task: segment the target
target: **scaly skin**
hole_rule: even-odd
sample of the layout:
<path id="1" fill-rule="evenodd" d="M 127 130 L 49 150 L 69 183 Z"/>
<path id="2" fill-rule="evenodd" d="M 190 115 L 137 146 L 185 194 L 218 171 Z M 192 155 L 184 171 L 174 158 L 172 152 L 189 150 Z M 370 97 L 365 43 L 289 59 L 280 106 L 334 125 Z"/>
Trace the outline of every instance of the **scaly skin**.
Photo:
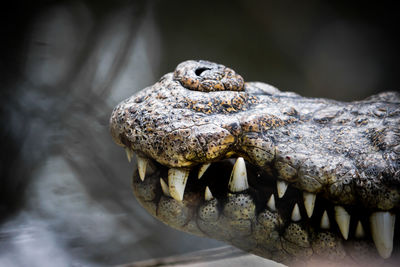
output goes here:
<path id="1" fill-rule="evenodd" d="M 222 240 L 252 253 L 281 262 L 294 264 L 330 261 L 342 264 L 378 264 L 384 261 L 376 251 L 371 235 L 369 216 L 375 212 L 384 212 L 394 218 L 400 211 L 400 95 L 393 92 L 382 93 L 363 100 L 348 103 L 318 98 L 306 98 L 290 92 L 282 92 L 268 84 L 255 82 L 244 83 L 242 77 L 224 66 L 205 61 L 187 61 L 180 64 L 174 72 L 165 75 L 154 85 L 143 90 L 122 102 L 114 110 L 110 121 L 112 137 L 116 143 L 137 153 L 142 162 L 148 162 L 146 178 L 142 181 L 136 172 L 133 179 L 135 195 L 144 207 L 153 215 L 170 226 L 190 233 Z M 160 178 L 167 182 L 168 168 L 190 172 L 183 201 L 168 196 L 170 192 L 161 189 Z M 225 159 L 243 157 L 246 162 L 249 187 L 240 191 L 228 189 L 228 182 L 234 161 Z M 343 207 L 351 216 L 348 239 L 344 239 L 335 221 L 335 211 L 338 206 Z M 316 203 L 312 217 L 308 218 L 302 198 L 304 192 L 316 194 Z M 384 257 L 386 263 L 396 263 L 399 251 L 398 226 L 394 233 L 394 250 Z M 288 182 L 289 187 L 285 195 L 278 199 L 275 186 L 276 180 Z M 193 170 L 206 163 L 212 163 L 202 179 L 198 180 Z M 321 216 L 326 209 L 330 221 L 329 227 L 320 227 Z M 296 202 L 299 207 L 301 220 L 291 219 L 291 212 Z M 215 197 L 204 200 L 204 192 L 207 185 Z M 271 194 L 275 195 L 276 209 L 266 204 Z M 364 233 L 361 237 L 355 233 L 359 220 L 363 226 Z M 174 189 L 170 181 L 169 190 Z"/>

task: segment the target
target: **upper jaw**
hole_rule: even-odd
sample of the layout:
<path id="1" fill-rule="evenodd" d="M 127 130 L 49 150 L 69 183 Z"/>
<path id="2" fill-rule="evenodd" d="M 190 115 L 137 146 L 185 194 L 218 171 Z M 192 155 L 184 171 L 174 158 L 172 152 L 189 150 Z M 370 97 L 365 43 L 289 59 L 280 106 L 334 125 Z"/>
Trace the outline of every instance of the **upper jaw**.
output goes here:
<path id="1" fill-rule="evenodd" d="M 280 115 L 271 115 L 270 112 L 278 112 L 282 106 L 273 107 L 278 103 L 263 105 L 251 104 L 251 97 L 246 90 L 237 92 L 230 91 L 200 92 L 186 89 L 170 74 L 166 75 L 157 83 L 122 102 L 114 109 L 110 121 L 111 133 L 116 143 L 134 151 L 144 158 L 151 158 L 163 165 L 172 168 L 191 168 L 195 166 L 237 156 L 241 156 L 253 164 L 268 169 L 277 177 L 307 192 L 318 193 L 325 191 L 328 198 L 340 204 L 354 204 L 360 202 L 371 209 L 382 210 L 400 209 L 400 192 L 396 186 L 392 186 L 383 179 L 372 179 L 362 180 L 352 159 L 342 155 L 333 155 L 321 145 L 313 145 L 309 150 L 301 139 L 302 133 L 307 139 L 309 135 L 300 131 L 306 131 L 304 122 L 300 122 L 291 127 L 291 118 L 284 120 L 285 116 L 283 107 Z M 219 110 L 208 115 L 206 107 L 222 99 L 229 100 L 225 110 Z M 299 139 L 285 139 L 285 133 L 291 131 L 300 135 Z M 369 182 L 375 192 L 364 190 Z M 297 124 L 303 130 L 296 130 Z M 261 124 L 267 124 L 264 130 Z"/>

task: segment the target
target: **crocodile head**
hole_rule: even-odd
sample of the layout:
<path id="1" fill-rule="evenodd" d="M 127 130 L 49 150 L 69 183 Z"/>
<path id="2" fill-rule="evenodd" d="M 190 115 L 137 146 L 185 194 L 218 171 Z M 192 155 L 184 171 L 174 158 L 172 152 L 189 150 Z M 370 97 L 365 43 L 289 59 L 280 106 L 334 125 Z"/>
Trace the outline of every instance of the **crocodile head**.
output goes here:
<path id="1" fill-rule="evenodd" d="M 284 92 L 264 83 L 253 82 L 245 83 L 242 77 L 225 66 L 205 61 L 187 61 L 179 64 L 174 73 L 166 74 L 156 83 L 120 103 L 113 111 L 110 122 L 112 136 L 115 142 L 125 148 L 129 161 L 136 152 L 138 168 L 133 177 L 134 193 L 141 204 L 155 217 L 174 228 L 194 234 L 222 240 L 249 252 L 284 263 L 329 261 L 349 264 L 358 263 L 375 265 L 382 262 L 399 262 L 399 233 L 396 217 L 400 209 L 400 98 L 397 93 L 382 93 L 360 101 L 347 103 L 324 99 L 306 98 L 290 92 Z"/>

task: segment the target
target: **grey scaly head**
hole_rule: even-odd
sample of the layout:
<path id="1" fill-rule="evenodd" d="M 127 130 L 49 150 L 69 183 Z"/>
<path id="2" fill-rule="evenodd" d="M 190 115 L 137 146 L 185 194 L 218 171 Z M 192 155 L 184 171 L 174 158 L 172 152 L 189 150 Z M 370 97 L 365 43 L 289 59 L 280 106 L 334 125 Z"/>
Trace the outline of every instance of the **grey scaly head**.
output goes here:
<path id="1" fill-rule="evenodd" d="M 174 228 L 194 234 L 222 240 L 249 252 L 287 264 L 308 263 L 324 261 L 347 264 L 399 264 L 399 222 L 395 220 L 400 208 L 400 95 L 393 92 L 381 93 L 361 101 L 342 102 L 318 98 L 306 98 L 291 92 L 282 92 L 266 83 L 246 82 L 230 68 L 207 61 L 186 61 L 177 66 L 175 72 L 166 74 L 156 83 L 120 103 L 113 111 L 110 122 L 112 136 L 115 142 L 126 149 L 129 161 L 136 152 L 138 168 L 133 177 L 134 193 L 141 204 L 155 217 Z"/>

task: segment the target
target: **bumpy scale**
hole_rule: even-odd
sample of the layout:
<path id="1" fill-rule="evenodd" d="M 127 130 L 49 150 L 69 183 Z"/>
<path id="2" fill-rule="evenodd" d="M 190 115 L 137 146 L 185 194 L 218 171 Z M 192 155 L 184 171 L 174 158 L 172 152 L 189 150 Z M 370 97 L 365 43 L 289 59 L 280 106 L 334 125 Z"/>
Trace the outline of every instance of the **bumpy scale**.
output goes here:
<path id="1" fill-rule="evenodd" d="M 179 64 L 174 73 L 166 74 L 156 83 L 120 103 L 113 111 L 110 122 L 112 136 L 115 142 L 125 148 L 128 160 L 136 153 L 138 166 L 133 181 L 135 196 L 149 212 L 170 226 L 194 234 L 223 240 L 252 253 L 286 263 L 320 260 L 351 264 L 381 264 L 384 258 L 388 264 L 396 260 L 399 242 L 396 237 L 397 217 L 400 205 L 400 95 L 393 92 L 382 93 L 363 100 L 348 103 L 318 98 L 305 98 L 291 92 L 283 92 L 265 83 L 247 82 L 230 68 L 207 61 L 187 61 Z"/>

